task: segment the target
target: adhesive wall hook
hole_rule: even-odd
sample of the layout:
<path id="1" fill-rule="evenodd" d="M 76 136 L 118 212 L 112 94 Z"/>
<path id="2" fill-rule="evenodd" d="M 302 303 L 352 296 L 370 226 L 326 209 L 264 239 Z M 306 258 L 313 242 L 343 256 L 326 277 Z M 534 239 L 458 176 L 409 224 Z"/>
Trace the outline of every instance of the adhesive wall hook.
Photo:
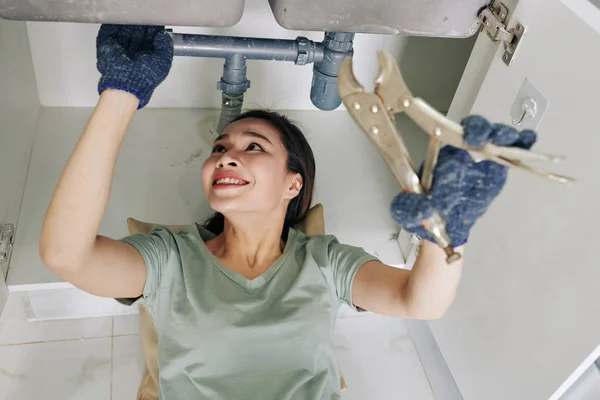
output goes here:
<path id="1" fill-rule="evenodd" d="M 536 115 L 537 111 L 537 105 L 535 101 L 531 98 L 527 98 L 523 103 L 522 108 L 522 112 L 521 116 L 517 122 L 514 118 L 511 118 L 512 123 L 516 126 L 520 126 L 526 119 L 531 119 Z"/>

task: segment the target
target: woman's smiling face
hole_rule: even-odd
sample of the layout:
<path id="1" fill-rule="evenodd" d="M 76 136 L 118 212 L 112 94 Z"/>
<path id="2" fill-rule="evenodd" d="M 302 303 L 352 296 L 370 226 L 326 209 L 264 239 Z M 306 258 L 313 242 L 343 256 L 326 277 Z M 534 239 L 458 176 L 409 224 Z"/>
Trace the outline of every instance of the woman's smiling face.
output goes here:
<path id="1" fill-rule="evenodd" d="M 215 141 L 211 154 L 204 163 L 202 170 L 203 189 L 210 205 L 214 210 L 223 214 L 242 213 L 269 214 L 278 209 L 282 209 L 285 214 L 289 201 L 299 193 L 302 183 L 301 175 L 290 172 L 287 167 L 288 155 L 277 129 L 268 122 L 257 118 L 246 118 L 229 124 Z"/>

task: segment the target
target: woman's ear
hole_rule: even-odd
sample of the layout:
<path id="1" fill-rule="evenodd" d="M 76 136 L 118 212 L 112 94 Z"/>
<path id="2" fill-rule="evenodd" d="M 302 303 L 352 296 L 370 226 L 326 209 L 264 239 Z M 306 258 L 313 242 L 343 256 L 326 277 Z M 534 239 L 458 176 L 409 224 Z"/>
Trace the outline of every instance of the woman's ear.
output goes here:
<path id="1" fill-rule="evenodd" d="M 295 174 L 291 176 L 291 183 L 289 187 L 288 188 L 288 194 L 290 195 L 290 199 L 292 199 L 296 197 L 300 192 L 303 186 L 303 181 L 302 176 L 298 173 Z"/>

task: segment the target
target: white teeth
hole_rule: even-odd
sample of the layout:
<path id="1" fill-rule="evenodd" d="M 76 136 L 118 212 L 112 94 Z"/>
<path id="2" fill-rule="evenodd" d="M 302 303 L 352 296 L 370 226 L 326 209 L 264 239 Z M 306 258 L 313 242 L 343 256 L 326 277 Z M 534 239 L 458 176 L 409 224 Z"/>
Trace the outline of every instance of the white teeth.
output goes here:
<path id="1" fill-rule="evenodd" d="M 232 178 L 223 178 L 216 181 L 215 184 L 231 184 L 242 185 L 246 184 L 246 182 Z"/>

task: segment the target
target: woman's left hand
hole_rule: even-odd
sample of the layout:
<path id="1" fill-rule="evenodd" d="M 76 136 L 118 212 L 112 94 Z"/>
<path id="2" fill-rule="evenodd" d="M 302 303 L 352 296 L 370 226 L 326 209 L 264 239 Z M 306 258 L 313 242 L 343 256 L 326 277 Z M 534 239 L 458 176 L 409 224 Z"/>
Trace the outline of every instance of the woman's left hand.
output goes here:
<path id="1" fill-rule="evenodd" d="M 504 187 L 507 177 L 507 168 L 491 161 L 475 162 L 465 150 L 447 146 L 440 150 L 438 161 L 434 170 L 431 191 L 427 196 L 410 193 L 399 193 L 392 202 L 391 210 L 394 220 L 406 230 L 416 234 L 429 241 L 436 242 L 433 238 L 422 226 L 423 222 L 430 217 L 435 210 L 439 211 L 446 222 L 446 229 L 453 247 L 461 246 L 467 242 L 470 230 L 478 218 L 482 216 Z M 536 132 L 529 130 L 518 132 L 510 127 L 498 124 L 492 125 L 483 118 L 476 116 L 468 116 L 462 123 L 464 130 L 464 140 L 469 146 L 477 148 L 489 142 L 501 146 L 519 147 L 525 149 L 530 149 L 536 141 Z"/>

